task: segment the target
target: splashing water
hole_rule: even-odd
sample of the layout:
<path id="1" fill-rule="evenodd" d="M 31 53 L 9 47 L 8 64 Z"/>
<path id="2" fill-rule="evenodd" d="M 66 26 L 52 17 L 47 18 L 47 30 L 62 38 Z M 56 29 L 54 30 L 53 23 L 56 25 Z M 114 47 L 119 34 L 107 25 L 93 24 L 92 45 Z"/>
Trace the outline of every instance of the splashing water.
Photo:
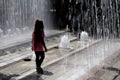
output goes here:
<path id="1" fill-rule="evenodd" d="M 87 39 L 88 41 L 88 33 L 86 31 L 82 31 L 80 36 L 80 40 L 86 41 Z"/>
<path id="2" fill-rule="evenodd" d="M 63 49 L 70 48 L 70 41 L 68 35 L 69 34 L 66 34 L 62 36 L 61 39 L 59 46 L 59 48 L 65 48 Z"/>
<path id="3" fill-rule="evenodd" d="M 0 38 L 3 37 L 8 37 L 15 34 L 20 35 L 21 33 L 24 34 L 32 32 L 35 20 L 38 19 L 42 19 L 44 23 L 45 28 L 48 27 L 46 28 L 51 28 L 53 25 L 51 13 L 49 10 L 51 9 L 51 3 L 53 3 L 48 0 L 47 1 L 43 0 L 0 0 L 0 15 L 1 13 L 0 20 Z"/>

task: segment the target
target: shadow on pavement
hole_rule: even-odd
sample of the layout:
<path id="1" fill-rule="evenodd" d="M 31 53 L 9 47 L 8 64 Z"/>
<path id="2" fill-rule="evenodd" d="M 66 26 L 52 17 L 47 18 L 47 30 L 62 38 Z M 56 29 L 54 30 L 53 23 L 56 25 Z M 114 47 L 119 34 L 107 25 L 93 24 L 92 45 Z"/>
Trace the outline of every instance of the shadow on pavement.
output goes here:
<path id="1" fill-rule="evenodd" d="M 103 69 L 108 69 L 106 70 L 114 71 L 120 75 L 120 69 L 112 67 L 103 67 Z"/>
<path id="2" fill-rule="evenodd" d="M 4 74 L 0 73 L 0 80 L 11 80 L 13 77 L 20 76 L 16 74 L 10 75 L 9 76 Z"/>
<path id="3" fill-rule="evenodd" d="M 103 67 L 103 69 L 106 69 L 110 71 L 114 71 L 115 72 L 119 74 L 117 75 L 112 79 L 115 80 L 120 74 L 120 69 L 112 67 Z"/>
<path id="4" fill-rule="evenodd" d="M 48 75 L 49 76 L 53 75 L 53 73 L 48 71 L 44 71 L 44 74 L 42 75 Z"/>
<path id="5" fill-rule="evenodd" d="M 30 75 L 22 79 L 19 80 L 43 80 L 41 76 L 42 75 L 33 74 L 31 75 Z"/>
<path id="6" fill-rule="evenodd" d="M 35 73 L 32 74 L 22 79 L 19 80 L 44 80 L 42 77 L 42 75 L 39 75 Z M 44 75 L 50 76 L 54 74 L 53 73 L 48 71 L 44 71 L 44 72 L 43 76 Z"/>
<path id="7" fill-rule="evenodd" d="M 120 69 L 112 67 L 108 67 L 104 66 L 105 67 L 101 68 L 109 71 L 112 71 L 117 73 L 117 76 L 116 74 L 112 80 L 116 80 L 116 79 L 120 74 Z M 98 77 L 97 78 L 94 74 L 94 76 L 87 79 L 88 80 L 103 80 L 101 79 Z M 103 72 L 102 76 L 104 74 Z"/>

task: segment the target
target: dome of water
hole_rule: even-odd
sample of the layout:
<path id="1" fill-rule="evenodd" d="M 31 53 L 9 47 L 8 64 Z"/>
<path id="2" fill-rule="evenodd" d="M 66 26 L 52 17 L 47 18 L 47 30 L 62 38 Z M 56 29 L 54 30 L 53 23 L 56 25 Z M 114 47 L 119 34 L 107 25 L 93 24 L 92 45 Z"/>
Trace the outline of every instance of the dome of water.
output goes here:
<path id="1" fill-rule="evenodd" d="M 59 48 L 70 48 L 70 42 L 69 38 L 67 34 L 66 34 L 62 36 L 60 41 Z"/>
<path id="2" fill-rule="evenodd" d="M 88 40 L 88 33 L 86 31 L 82 31 L 80 37 L 81 40 Z"/>

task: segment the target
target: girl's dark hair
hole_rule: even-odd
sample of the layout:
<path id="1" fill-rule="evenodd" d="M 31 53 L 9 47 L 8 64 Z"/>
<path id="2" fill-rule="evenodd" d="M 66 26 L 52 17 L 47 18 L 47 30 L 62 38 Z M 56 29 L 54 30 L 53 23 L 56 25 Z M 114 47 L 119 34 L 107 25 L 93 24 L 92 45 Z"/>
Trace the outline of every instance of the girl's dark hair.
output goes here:
<path id="1" fill-rule="evenodd" d="M 43 21 L 39 20 L 36 20 L 34 29 L 35 39 L 34 38 L 35 42 L 39 42 L 40 41 L 42 37 L 42 33 L 44 29 Z"/>

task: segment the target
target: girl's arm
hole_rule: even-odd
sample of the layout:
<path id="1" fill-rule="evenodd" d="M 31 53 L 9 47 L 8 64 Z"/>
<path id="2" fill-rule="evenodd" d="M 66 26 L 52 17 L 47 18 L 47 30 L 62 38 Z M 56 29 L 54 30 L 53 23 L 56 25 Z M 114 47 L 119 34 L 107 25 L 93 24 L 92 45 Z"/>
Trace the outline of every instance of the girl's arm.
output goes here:
<path id="1" fill-rule="evenodd" d="M 31 40 L 32 46 L 32 52 L 34 49 L 34 35 L 32 33 L 32 42 Z"/>
<path id="2" fill-rule="evenodd" d="M 41 41 L 45 49 L 46 52 L 47 50 L 47 46 L 46 48 L 45 42 L 43 38 L 41 38 Z"/>
<path id="3" fill-rule="evenodd" d="M 45 44 L 44 37 L 45 39 L 45 35 L 44 30 L 41 37 L 40 35 L 41 39 L 41 43 L 43 44 L 45 51 L 47 51 L 47 48 Z"/>

